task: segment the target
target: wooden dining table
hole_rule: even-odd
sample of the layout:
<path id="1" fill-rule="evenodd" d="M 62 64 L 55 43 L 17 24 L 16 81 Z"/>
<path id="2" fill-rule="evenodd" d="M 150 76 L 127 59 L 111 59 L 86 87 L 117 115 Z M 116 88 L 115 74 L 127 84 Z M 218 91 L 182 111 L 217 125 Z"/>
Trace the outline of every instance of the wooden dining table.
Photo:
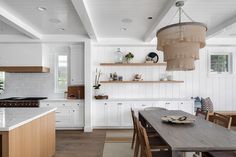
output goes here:
<path id="1" fill-rule="evenodd" d="M 184 153 L 185 152 L 200 152 L 223 151 L 236 151 L 236 132 L 225 128 L 213 123 L 180 110 L 150 110 L 148 111 L 139 111 L 139 119 L 143 125 L 143 122 L 149 125 L 155 129 L 155 130 L 168 145 L 171 149 L 172 153 L 172 157 L 176 157 L 180 152 Z M 191 124 L 174 124 L 163 122 L 160 117 L 167 116 L 172 116 L 170 115 L 184 116 L 194 118 L 195 122 Z"/>

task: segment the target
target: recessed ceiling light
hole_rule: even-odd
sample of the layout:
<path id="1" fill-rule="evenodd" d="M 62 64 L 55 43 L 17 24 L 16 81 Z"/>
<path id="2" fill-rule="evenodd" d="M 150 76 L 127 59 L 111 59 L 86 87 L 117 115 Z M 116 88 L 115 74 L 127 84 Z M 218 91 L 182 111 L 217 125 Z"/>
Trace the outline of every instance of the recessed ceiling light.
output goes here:
<path id="1" fill-rule="evenodd" d="M 127 28 L 123 27 L 122 26 L 121 31 L 127 31 Z"/>
<path id="2" fill-rule="evenodd" d="M 122 22 L 128 24 L 128 23 L 132 23 L 132 19 L 128 18 L 125 18 L 121 20 Z"/>
<path id="3" fill-rule="evenodd" d="M 59 28 L 60 31 L 65 31 L 65 29 L 63 28 Z"/>
<path id="4" fill-rule="evenodd" d="M 153 17 L 149 16 L 151 17 L 148 17 L 149 20 L 153 19 Z"/>
<path id="5" fill-rule="evenodd" d="M 40 11 L 45 11 L 48 10 L 44 7 L 38 7 L 37 9 Z"/>
<path id="6" fill-rule="evenodd" d="M 62 22 L 58 19 L 56 18 L 52 18 L 48 20 L 52 23 L 60 23 Z"/>

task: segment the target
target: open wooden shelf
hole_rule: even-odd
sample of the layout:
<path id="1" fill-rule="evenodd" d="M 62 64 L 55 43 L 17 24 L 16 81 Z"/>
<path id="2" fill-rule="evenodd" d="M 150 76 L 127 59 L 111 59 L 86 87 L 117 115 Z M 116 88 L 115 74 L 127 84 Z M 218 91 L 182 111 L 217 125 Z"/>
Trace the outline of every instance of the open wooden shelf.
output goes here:
<path id="1" fill-rule="evenodd" d="M 164 63 L 100 63 L 100 66 L 166 66 L 167 64 L 163 62 Z"/>
<path id="2" fill-rule="evenodd" d="M 170 81 L 102 81 L 99 83 L 184 83 L 184 81 L 181 81 L 174 80 Z"/>
<path id="3" fill-rule="evenodd" d="M 39 66 L 0 66 L 0 71 L 2 71 L 10 73 L 48 73 L 50 72 L 50 68 L 49 67 Z"/>

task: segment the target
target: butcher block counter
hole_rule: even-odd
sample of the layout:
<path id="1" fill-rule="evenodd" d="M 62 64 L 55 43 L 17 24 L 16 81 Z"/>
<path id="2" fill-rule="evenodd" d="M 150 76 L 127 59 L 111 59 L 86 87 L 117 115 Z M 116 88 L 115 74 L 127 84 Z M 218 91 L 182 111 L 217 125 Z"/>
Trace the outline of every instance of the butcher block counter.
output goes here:
<path id="1" fill-rule="evenodd" d="M 55 152 L 55 112 L 56 108 L 0 108 L 0 157 L 52 157 Z"/>

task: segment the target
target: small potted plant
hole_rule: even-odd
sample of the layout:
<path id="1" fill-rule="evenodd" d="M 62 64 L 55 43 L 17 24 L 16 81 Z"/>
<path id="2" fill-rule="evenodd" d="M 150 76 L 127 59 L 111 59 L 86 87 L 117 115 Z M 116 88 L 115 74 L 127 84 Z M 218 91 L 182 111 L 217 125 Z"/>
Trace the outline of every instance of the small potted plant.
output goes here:
<path id="1" fill-rule="evenodd" d="M 93 86 L 95 90 L 95 96 L 99 95 L 99 90 L 101 86 L 100 82 L 101 70 L 98 71 L 98 69 L 96 69 L 95 82 L 94 86 Z"/>
<path id="2" fill-rule="evenodd" d="M 127 63 L 130 63 L 134 57 L 134 56 L 130 51 L 129 53 L 125 55 L 125 59 Z"/>

